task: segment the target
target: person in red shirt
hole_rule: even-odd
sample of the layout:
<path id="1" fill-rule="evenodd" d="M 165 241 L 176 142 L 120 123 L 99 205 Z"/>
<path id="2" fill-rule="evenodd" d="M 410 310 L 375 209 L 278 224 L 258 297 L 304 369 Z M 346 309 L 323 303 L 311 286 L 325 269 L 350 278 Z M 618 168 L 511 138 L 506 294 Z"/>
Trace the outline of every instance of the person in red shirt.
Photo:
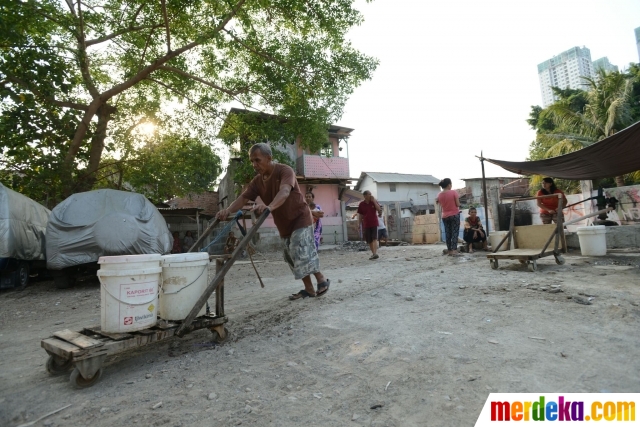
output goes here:
<path id="1" fill-rule="evenodd" d="M 182 253 L 182 249 L 180 240 L 178 232 L 174 232 L 173 235 L 174 240 L 171 252 L 171 254 L 177 254 Z"/>
<path id="2" fill-rule="evenodd" d="M 280 235 L 284 251 L 284 258 L 290 267 L 296 280 L 302 280 L 304 289 L 288 297 L 293 300 L 324 295 L 328 290 L 331 282 L 320 271 L 319 259 L 315 244 L 312 216 L 304 197 L 300 190 L 295 173 L 291 167 L 273 162 L 272 151 L 268 144 L 259 143 L 252 146 L 249 150 L 250 161 L 257 175 L 249 184 L 247 188 L 228 208 L 220 210 L 216 216 L 221 220 L 227 219 L 230 213 L 236 212 L 249 201 L 254 201 L 259 197 L 262 202 L 256 204 L 253 209 L 259 215 L 268 207 Z M 318 290 L 314 290 L 311 275 L 315 276 Z"/>
<path id="3" fill-rule="evenodd" d="M 553 222 L 557 223 L 557 218 L 558 204 L 559 200 L 558 197 L 544 197 L 546 198 L 537 199 L 537 205 L 540 209 L 540 217 L 543 224 L 551 224 Z M 540 196 L 554 194 L 561 194 L 563 201 L 562 203 L 563 207 L 567 207 L 568 202 L 565 195 L 561 190 L 557 189 L 553 179 L 549 177 L 543 178 L 542 187 L 544 187 L 537 192 L 536 196 Z"/>
<path id="4" fill-rule="evenodd" d="M 381 211 L 380 206 L 369 190 L 365 190 L 363 194 L 365 200 L 359 203 L 357 212 L 365 241 L 368 243 L 373 255 L 368 259 L 373 260 L 380 258 L 377 253 L 378 245 L 378 234 L 377 230 L 378 226 L 378 212 Z"/>
<path id="5" fill-rule="evenodd" d="M 452 190 L 452 181 L 448 178 L 444 178 L 439 184 L 443 191 L 439 193 L 436 199 L 436 203 L 441 207 L 441 216 L 445 231 L 445 238 L 449 256 L 458 256 L 460 255 L 457 249 L 458 238 L 460 225 L 460 205 L 457 191 Z"/>

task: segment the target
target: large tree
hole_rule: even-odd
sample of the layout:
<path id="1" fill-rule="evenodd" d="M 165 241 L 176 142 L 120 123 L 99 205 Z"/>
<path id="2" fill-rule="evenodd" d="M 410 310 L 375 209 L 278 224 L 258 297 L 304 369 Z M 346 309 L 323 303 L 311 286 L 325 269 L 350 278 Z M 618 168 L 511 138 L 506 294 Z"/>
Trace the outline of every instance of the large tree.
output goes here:
<path id="1" fill-rule="evenodd" d="M 536 141 L 530 146 L 530 159 L 535 160 L 563 155 L 586 147 L 610 136 L 632 124 L 640 119 L 633 107 L 640 101 L 634 98 L 634 90 L 638 84 L 637 74 L 623 72 L 607 72 L 598 69 L 594 78 L 582 78 L 589 84 L 589 90 L 584 92 L 580 91 L 554 89 L 560 98 L 545 109 L 533 106 L 528 123 L 537 130 Z M 619 176 L 614 178 L 617 186 L 625 186 L 625 177 Z M 629 179 L 635 179 L 638 174 L 629 174 Z"/>
<path id="2" fill-rule="evenodd" d="M 302 145 L 314 151 L 326 141 L 326 126 L 340 117 L 347 98 L 356 86 L 371 76 L 377 62 L 354 49 L 345 38 L 346 32 L 363 18 L 352 6 L 353 0 L 153 0 L 0 0 L 0 86 L 2 126 L 19 128 L 9 146 L 2 142 L 4 160 L 17 154 L 25 158 L 37 154 L 57 182 L 64 183 L 63 195 L 92 188 L 99 178 L 105 147 L 121 152 L 123 134 L 129 126 L 156 116 L 174 104 L 183 112 L 182 123 L 217 125 L 231 101 L 287 118 L 287 131 L 302 137 Z M 180 133 L 172 128 L 165 131 L 174 137 Z M 36 127 L 25 133 L 21 127 Z M 36 116 L 37 127 L 29 121 Z M 186 137 L 201 139 L 197 134 Z"/>
<path id="3" fill-rule="evenodd" d="M 550 150 L 553 147 L 560 141 L 564 140 L 567 135 L 567 130 L 558 122 L 549 108 L 543 108 L 539 106 L 532 106 L 528 121 L 527 122 L 536 132 L 536 139 L 530 144 L 528 160 L 540 160 L 551 157 Z M 561 103 L 576 113 L 582 112 L 587 102 L 587 93 L 579 89 L 563 89 L 552 87 L 552 89 L 557 98 L 556 103 Z M 565 180 L 557 180 L 558 186 L 562 188 L 565 192 L 572 193 L 581 192 L 579 181 Z M 544 177 L 537 175 L 530 176 L 530 185 L 531 193 L 534 194 L 538 191 Z"/>

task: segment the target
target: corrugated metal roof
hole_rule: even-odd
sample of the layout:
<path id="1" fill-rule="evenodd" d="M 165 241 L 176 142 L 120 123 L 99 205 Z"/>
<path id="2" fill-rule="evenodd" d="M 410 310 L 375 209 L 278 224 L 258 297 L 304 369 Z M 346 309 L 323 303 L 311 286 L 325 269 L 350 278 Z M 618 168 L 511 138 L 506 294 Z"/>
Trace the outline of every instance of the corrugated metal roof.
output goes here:
<path id="1" fill-rule="evenodd" d="M 357 190 L 366 175 L 370 176 L 376 183 L 418 183 L 439 184 L 440 180 L 430 175 L 407 174 L 395 173 L 373 172 L 362 172 L 355 189 Z"/>

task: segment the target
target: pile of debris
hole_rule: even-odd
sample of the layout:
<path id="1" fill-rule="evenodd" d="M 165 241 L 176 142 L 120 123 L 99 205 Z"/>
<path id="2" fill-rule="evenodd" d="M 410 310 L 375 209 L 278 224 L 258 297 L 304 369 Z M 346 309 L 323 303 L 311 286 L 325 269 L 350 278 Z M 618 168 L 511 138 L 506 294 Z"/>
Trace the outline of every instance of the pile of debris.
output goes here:
<path id="1" fill-rule="evenodd" d="M 343 243 L 342 247 L 344 250 L 355 251 L 365 251 L 369 250 L 369 245 L 364 241 L 347 241 Z"/>

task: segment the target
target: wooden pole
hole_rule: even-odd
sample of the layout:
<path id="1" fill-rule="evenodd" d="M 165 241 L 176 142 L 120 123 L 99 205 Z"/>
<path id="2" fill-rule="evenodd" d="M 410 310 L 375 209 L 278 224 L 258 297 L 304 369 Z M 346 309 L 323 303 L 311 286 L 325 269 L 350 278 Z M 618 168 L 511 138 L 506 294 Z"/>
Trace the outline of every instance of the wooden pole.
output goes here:
<path id="1" fill-rule="evenodd" d="M 200 310 L 208 300 L 212 293 L 224 284 L 224 277 L 234 263 L 240 256 L 244 249 L 256 233 L 259 228 L 269 215 L 271 211 L 267 208 L 260 216 L 235 249 L 228 261 L 225 262 L 224 265 L 212 280 L 206 289 L 197 301 L 189 313 L 175 333 L 178 337 L 182 337 L 192 329 L 191 324 Z"/>
<path id="2" fill-rule="evenodd" d="M 561 193 L 558 196 L 557 221 L 556 220 L 557 226 L 557 230 L 555 238 L 554 247 L 554 254 L 559 256 L 559 250 L 560 237 L 563 232 L 564 225 L 563 224 L 564 220 L 563 209 L 563 198 Z"/>
<path id="3" fill-rule="evenodd" d="M 485 238 L 488 239 L 489 235 L 488 207 L 487 195 L 486 182 L 484 164 L 484 160 L 482 150 L 480 159 L 481 161 L 482 175 L 483 197 L 484 206 L 485 214 L 485 226 L 486 224 Z"/>
<path id="4" fill-rule="evenodd" d="M 189 252 L 193 252 L 198 249 L 201 244 L 205 239 L 213 230 L 219 223 L 220 221 L 217 217 L 212 224 L 207 228 L 197 240 L 188 251 Z"/>

